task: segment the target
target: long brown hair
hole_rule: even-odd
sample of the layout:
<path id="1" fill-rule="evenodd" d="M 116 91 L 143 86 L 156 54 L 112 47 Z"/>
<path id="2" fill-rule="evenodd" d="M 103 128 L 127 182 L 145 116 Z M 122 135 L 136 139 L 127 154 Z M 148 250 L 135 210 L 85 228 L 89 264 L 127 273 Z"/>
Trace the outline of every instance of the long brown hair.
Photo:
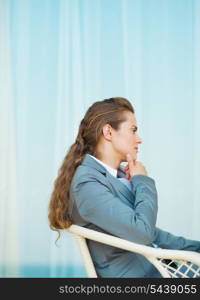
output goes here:
<path id="1" fill-rule="evenodd" d="M 72 144 L 67 153 L 58 172 L 58 175 L 54 183 L 54 188 L 50 200 L 48 217 L 50 224 L 50 228 L 53 230 L 58 231 L 60 238 L 60 234 L 59 230 L 67 228 L 72 224 L 72 221 L 67 214 L 69 205 L 69 191 L 71 182 L 76 169 L 81 163 L 86 153 L 90 154 L 97 157 L 96 146 L 102 133 L 102 129 L 105 124 L 109 124 L 116 130 L 118 130 L 121 123 L 126 120 L 125 116 L 123 112 L 128 110 L 134 113 L 134 109 L 131 103 L 126 98 L 116 97 L 95 102 L 90 106 L 80 124 L 77 136 L 75 142 Z"/>

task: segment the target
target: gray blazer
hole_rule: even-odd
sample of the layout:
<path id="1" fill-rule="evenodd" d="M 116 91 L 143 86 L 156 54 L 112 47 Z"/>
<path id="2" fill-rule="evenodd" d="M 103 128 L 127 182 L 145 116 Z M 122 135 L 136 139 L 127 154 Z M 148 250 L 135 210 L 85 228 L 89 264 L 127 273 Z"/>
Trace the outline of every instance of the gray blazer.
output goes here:
<path id="1" fill-rule="evenodd" d="M 130 181 L 131 190 L 123 183 L 112 175 L 100 164 L 89 155 L 86 154 L 80 166 L 78 166 L 72 179 L 69 196 L 70 199 L 69 214 L 75 224 L 109 234 L 137 243 L 152 246 L 153 242 L 159 247 L 169 249 L 181 249 L 200 252 L 200 242 L 173 235 L 156 227 L 157 212 L 158 208 L 155 182 L 151 177 L 143 175 L 135 175 Z M 88 245 L 97 273 L 99 277 L 161 277 L 160 272 L 142 256 L 134 253 L 93 241 L 87 240 Z M 125 173 L 120 169 L 117 170 L 121 177 L 125 177 Z"/>

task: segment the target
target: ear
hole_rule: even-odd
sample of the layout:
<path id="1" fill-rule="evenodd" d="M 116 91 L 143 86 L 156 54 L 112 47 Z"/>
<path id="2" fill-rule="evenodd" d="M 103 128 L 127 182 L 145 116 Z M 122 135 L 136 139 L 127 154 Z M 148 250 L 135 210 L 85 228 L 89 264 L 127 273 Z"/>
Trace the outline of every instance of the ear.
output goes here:
<path id="1" fill-rule="evenodd" d="M 111 136 L 112 126 L 111 128 L 110 124 L 105 124 L 103 127 L 102 132 L 103 130 L 103 135 L 106 140 L 111 140 Z"/>

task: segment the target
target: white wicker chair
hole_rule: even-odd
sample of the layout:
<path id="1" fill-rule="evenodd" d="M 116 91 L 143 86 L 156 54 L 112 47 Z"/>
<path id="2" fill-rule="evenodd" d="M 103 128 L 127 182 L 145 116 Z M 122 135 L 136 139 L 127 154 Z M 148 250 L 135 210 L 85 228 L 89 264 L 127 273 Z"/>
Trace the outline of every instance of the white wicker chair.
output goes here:
<path id="1" fill-rule="evenodd" d="M 78 244 L 79 248 L 81 252 L 88 277 L 93 278 L 98 277 L 85 239 L 89 239 L 115 247 L 126 250 L 143 255 L 146 259 L 154 265 L 160 273 L 162 277 L 169 278 L 191 278 L 200 277 L 200 254 L 196 252 L 191 251 L 179 250 L 171 250 L 167 249 L 155 248 L 148 246 L 142 245 L 135 243 L 113 236 L 73 224 L 66 230 L 74 235 Z M 174 267 L 174 262 L 177 267 Z M 187 275 L 190 271 L 190 276 Z"/>

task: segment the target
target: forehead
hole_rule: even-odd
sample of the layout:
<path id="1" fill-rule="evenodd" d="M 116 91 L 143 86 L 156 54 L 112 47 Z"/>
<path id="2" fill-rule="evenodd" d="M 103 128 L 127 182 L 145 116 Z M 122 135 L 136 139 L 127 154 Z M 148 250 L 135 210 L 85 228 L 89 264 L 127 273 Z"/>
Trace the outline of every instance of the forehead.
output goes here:
<path id="1" fill-rule="evenodd" d="M 129 112 L 124 112 L 124 113 L 126 117 L 126 122 L 125 120 L 122 124 L 122 126 L 126 127 L 137 126 L 137 121 L 134 113 L 127 111 Z"/>

